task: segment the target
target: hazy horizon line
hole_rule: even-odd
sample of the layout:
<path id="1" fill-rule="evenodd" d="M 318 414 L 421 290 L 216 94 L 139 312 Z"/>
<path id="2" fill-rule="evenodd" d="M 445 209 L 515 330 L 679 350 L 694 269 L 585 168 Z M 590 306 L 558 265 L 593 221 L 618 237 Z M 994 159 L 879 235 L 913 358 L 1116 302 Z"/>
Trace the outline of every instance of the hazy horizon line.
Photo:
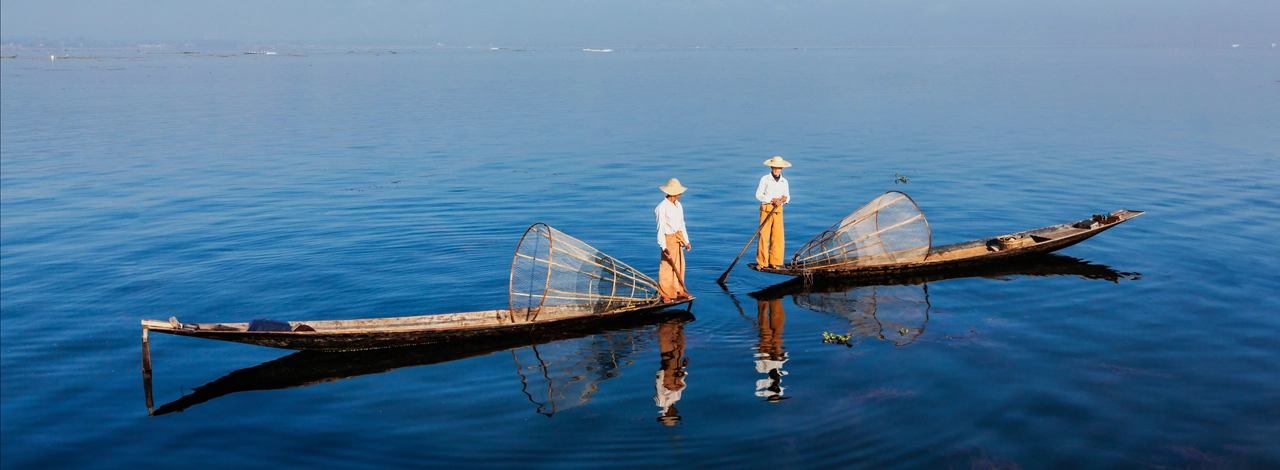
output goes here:
<path id="1" fill-rule="evenodd" d="M 585 43 L 576 45 L 527 45 L 492 43 L 476 44 L 349 43 L 343 44 L 282 42 L 252 42 L 216 41 L 171 43 L 166 41 L 153 43 L 113 41 L 20 41 L 0 40 L 0 49 L 31 50 L 74 49 L 78 50 L 134 48 L 139 49 L 230 48 L 246 48 L 252 50 L 267 48 L 325 50 L 330 49 L 383 49 L 388 48 L 411 49 L 545 49 L 549 50 L 587 48 L 660 49 L 678 49 L 789 48 L 797 49 L 846 48 L 1007 48 L 1030 47 L 1191 47 L 1258 46 L 1275 47 L 1277 43 L 1195 42 L 1161 43 L 1046 43 L 1030 44 L 1006 43 L 932 44 L 928 43 L 912 44 L 875 43 L 855 44 L 659 44 L 654 45 Z"/>

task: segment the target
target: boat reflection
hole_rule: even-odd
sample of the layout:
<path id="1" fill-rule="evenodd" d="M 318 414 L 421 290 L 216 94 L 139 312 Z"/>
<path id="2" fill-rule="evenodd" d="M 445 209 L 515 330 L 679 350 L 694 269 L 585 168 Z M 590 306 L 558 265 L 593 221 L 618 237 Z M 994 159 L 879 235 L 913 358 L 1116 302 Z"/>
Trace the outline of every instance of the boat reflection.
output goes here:
<path id="1" fill-rule="evenodd" d="M 660 379 L 668 367 L 666 359 L 668 343 L 682 362 L 672 366 L 670 374 L 678 378 L 674 404 L 684 386 L 683 325 L 695 319 L 688 311 L 678 310 L 623 318 L 571 329 L 536 330 L 532 333 L 496 338 L 481 342 L 463 342 L 348 352 L 301 351 L 269 362 L 232 372 L 205 385 L 194 388 L 189 394 L 153 410 L 151 373 L 143 374 L 148 415 L 156 416 L 182 411 L 199 404 L 238 392 L 284 389 L 302 387 L 354 377 L 382 373 L 404 368 L 443 363 L 507 351 L 511 351 L 523 391 L 537 408 L 537 412 L 546 416 L 587 403 L 603 381 L 620 375 L 620 370 L 632 364 L 636 356 L 650 350 L 656 338 L 663 356 Z M 150 363 L 149 348 L 143 347 L 144 362 Z"/>
<path id="2" fill-rule="evenodd" d="M 773 299 L 806 292 L 834 292 L 863 286 L 906 285 L 922 285 L 927 283 L 953 279 L 978 277 L 1005 281 L 1018 276 L 1037 277 L 1062 276 L 1077 276 L 1084 279 L 1106 280 L 1118 283 L 1122 280 L 1136 280 L 1142 277 L 1140 273 L 1118 271 L 1106 265 L 1092 263 L 1073 257 L 1055 254 L 1044 254 L 1012 261 L 917 275 L 890 275 L 881 277 L 849 279 L 833 278 L 795 278 L 752 293 L 752 297 L 760 299 Z"/>
<path id="3" fill-rule="evenodd" d="M 1139 273 L 1122 272 L 1105 265 L 1095 264 L 1068 256 L 1047 254 L 1017 261 L 915 276 L 892 276 L 870 279 L 811 279 L 797 278 L 751 293 L 760 303 L 777 302 L 789 295 L 798 307 L 849 319 L 851 328 L 849 334 L 850 338 L 874 338 L 891 342 L 898 346 L 910 345 L 923 333 L 929 320 L 930 303 L 927 283 L 960 278 L 977 277 L 1005 280 L 1019 276 L 1041 277 L 1046 276 L 1069 276 L 1118 282 L 1123 279 L 1135 280 L 1141 278 Z"/>

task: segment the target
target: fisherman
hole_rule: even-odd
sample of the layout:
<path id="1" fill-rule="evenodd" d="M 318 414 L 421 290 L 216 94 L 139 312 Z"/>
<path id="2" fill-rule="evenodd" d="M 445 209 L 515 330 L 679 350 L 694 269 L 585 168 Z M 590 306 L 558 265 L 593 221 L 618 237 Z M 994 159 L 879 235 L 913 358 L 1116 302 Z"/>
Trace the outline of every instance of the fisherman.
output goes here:
<path id="1" fill-rule="evenodd" d="M 761 226 L 756 261 L 758 266 L 764 268 L 782 266 L 785 249 L 785 237 L 783 225 L 783 206 L 790 201 L 789 185 L 787 179 L 781 176 L 783 169 L 792 165 L 779 156 L 775 156 L 763 163 L 771 168 L 771 172 L 761 177 L 755 196 L 760 203 L 760 220 Z M 774 216 L 769 217 L 772 211 Z"/>
<path id="2" fill-rule="evenodd" d="M 677 299 L 686 299 L 691 297 L 686 289 L 684 280 L 685 266 L 684 254 L 681 250 L 687 251 L 692 248 L 686 230 L 682 204 L 678 202 L 683 192 L 687 190 L 676 178 L 672 178 L 666 185 L 659 187 L 667 196 L 655 209 L 657 228 L 657 241 L 662 253 L 659 274 L 659 296 L 664 303 Z"/>

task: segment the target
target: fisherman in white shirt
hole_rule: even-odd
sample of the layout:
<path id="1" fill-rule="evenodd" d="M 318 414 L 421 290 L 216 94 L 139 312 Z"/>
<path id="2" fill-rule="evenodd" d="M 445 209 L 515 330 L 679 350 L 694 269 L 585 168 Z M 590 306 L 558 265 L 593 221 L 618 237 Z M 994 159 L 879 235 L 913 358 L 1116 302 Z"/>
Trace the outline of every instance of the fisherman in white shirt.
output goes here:
<path id="1" fill-rule="evenodd" d="M 771 168 L 771 172 L 761 177 L 755 196 L 760 203 L 760 218 L 761 228 L 756 260 L 758 266 L 764 268 L 782 266 L 785 249 L 785 235 L 783 225 L 783 206 L 790 201 L 789 185 L 787 180 L 781 176 L 783 168 L 790 167 L 790 163 L 777 156 L 763 163 Z"/>
<path id="2" fill-rule="evenodd" d="M 684 252 L 690 250 L 691 246 L 685 225 L 683 207 L 678 201 L 682 193 L 687 190 L 676 178 L 672 178 L 666 185 L 659 188 L 668 195 L 655 209 L 657 224 L 657 240 L 662 253 L 659 274 L 659 296 L 664 303 L 677 299 L 685 299 L 691 297 L 684 284 L 685 263 Z"/>

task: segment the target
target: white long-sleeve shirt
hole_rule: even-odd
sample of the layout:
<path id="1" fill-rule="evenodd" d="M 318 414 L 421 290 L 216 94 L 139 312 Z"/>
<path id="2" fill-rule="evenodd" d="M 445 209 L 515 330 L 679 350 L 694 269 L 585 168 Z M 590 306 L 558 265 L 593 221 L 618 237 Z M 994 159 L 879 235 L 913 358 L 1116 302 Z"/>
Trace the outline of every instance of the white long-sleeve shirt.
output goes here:
<path id="1" fill-rule="evenodd" d="M 780 177 L 776 182 L 771 173 L 763 176 L 760 180 L 755 196 L 758 201 L 762 204 L 768 204 L 775 198 L 786 196 L 788 204 L 791 200 L 789 190 L 789 185 L 786 177 Z"/>
<path id="2" fill-rule="evenodd" d="M 686 243 L 691 243 L 685 225 L 683 210 L 682 206 L 678 202 L 674 203 L 665 198 L 655 209 L 657 225 L 657 238 L 658 244 L 661 249 L 667 249 L 666 242 L 666 235 L 684 232 L 684 238 Z"/>

